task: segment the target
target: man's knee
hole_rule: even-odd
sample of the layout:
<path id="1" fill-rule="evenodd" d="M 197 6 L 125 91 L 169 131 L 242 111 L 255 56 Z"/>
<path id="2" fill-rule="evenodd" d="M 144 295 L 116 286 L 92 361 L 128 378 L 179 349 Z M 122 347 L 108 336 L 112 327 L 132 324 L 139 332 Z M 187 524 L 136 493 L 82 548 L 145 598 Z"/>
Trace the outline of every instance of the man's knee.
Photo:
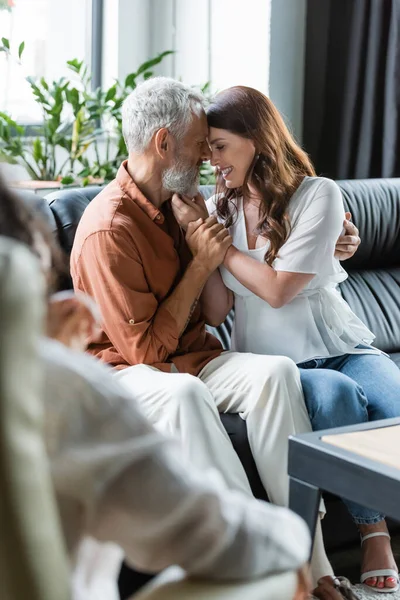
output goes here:
<path id="1" fill-rule="evenodd" d="M 280 356 L 257 356 L 253 364 L 253 382 L 256 389 L 264 391 L 258 395 L 254 407 L 267 402 L 278 401 L 282 404 L 286 400 L 291 402 L 293 400 L 292 396 L 296 395 L 296 390 L 300 393 L 301 389 L 300 382 L 299 370 L 295 363 L 288 357 Z M 289 393 L 277 393 L 282 386 Z"/>
<path id="2" fill-rule="evenodd" d="M 295 381 L 299 381 L 299 369 L 292 359 L 284 356 L 265 356 L 265 364 L 266 368 L 264 372 L 267 380 L 281 380 L 287 382 L 291 380 Z"/>
<path id="3" fill-rule="evenodd" d="M 171 402 L 175 407 L 175 409 L 181 409 L 182 407 L 189 410 L 193 407 L 197 407 L 209 403 L 212 399 L 211 395 L 206 386 L 201 380 L 194 376 L 187 374 L 180 374 L 173 377 L 173 381 L 169 391 L 171 398 Z"/>
<path id="4" fill-rule="evenodd" d="M 180 397 L 185 398 L 196 398 L 200 395 L 204 394 L 204 391 L 207 389 L 204 383 L 198 378 L 192 375 L 188 374 L 180 374 L 173 377 L 173 389 L 178 393 Z"/>

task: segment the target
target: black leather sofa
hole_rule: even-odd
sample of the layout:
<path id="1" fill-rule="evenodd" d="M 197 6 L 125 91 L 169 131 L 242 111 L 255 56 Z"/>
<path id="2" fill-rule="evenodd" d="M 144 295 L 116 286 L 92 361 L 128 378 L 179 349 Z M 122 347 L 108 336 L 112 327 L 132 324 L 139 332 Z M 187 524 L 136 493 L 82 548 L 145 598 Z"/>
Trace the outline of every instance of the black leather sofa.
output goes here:
<path id="1" fill-rule="evenodd" d="M 343 194 L 346 209 L 352 213 L 353 219 L 360 231 L 362 243 L 355 257 L 343 263 L 350 276 L 341 286 L 342 294 L 353 310 L 376 335 L 376 345 L 389 354 L 400 369 L 400 179 L 350 180 L 338 182 Z M 68 255 L 71 250 L 77 225 L 87 205 L 99 192 L 102 188 L 92 186 L 84 188 L 63 190 L 51 193 L 44 198 L 30 196 L 30 201 L 35 202 L 36 209 L 41 211 L 51 226 L 61 246 Z M 328 553 L 359 541 L 357 532 L 341 502 L 333 496 L 327 496 L 327 513 L 323 526 Z M 222 420 L 245 467 L 255 496 L 266 499 L 248 444 L 245 423 L 238 415 L 223 415 Z M 225 348 L 229 348 L 232 314 L 224 324 L 213 332 L 221 339 Z M 213 186 L 204 186 L 201 191 L 207 199 L 213 191 Z"/>

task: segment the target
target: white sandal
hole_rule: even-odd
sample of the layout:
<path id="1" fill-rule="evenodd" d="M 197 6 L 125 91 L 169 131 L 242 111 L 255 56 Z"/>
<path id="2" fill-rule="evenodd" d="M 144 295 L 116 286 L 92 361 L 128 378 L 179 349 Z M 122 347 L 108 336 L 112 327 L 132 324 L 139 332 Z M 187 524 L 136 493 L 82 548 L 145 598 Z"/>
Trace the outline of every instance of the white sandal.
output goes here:
<path id="1" fill-rule="evenodd" d="M 370 591 L 378 593 L 384 593 L 388 594 L 397 592 L 399 589 L 399 573 L 392 569 L 379 569 L 366 572 L 362 574 L 360 580 L 363 585 Z M 386 587 L 382 588 L 375 587 L 365 584 L 365 581 L 370 578 L 381 577 L 392 577 L 397 580 L 397 584 L 395 587 L 391 588 Z M 361 545 L 368 539 L 375 537 L 388 537 L 390 540 L 390 535 L 385 532 L 374 532 L 361 537 Z"/>

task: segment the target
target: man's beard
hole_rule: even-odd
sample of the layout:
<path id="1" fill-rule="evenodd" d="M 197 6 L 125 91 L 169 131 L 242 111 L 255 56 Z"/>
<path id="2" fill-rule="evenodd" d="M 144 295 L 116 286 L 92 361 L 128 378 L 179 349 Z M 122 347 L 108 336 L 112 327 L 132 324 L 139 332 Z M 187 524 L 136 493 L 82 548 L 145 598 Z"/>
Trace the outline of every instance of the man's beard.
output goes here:
<path id="1" fill-rule="evenodd" d="M 162 175 L 162 184 L 164 189 L 171 192 L 192 197 L 196 195 L 198 191 L 199 179 L 199 169 L 197 165 L 189 167 L 178 155 L 173 166 L 165 170 Z"/>

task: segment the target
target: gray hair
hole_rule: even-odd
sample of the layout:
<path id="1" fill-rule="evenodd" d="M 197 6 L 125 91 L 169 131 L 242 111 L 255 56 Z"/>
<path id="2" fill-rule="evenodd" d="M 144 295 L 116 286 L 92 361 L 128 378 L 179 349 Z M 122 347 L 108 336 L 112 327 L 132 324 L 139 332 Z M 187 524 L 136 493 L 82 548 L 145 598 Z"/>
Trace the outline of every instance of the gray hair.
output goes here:
<path id="1" fill-rule="evenodd" d="M 206 106 L 206 101 L 203 95 L 191 87 L 171 78 L 163 77 L 155 77 L 142 83 L 125 99 L 122 109 L 122 124 L 123 134 L 128 152 L 143 152 L 147 147 L 156 131 L 165 127 L 178 139 L 182 139 L 186 132 L 192 120 L 194 114 L 199 116 Z"/>

